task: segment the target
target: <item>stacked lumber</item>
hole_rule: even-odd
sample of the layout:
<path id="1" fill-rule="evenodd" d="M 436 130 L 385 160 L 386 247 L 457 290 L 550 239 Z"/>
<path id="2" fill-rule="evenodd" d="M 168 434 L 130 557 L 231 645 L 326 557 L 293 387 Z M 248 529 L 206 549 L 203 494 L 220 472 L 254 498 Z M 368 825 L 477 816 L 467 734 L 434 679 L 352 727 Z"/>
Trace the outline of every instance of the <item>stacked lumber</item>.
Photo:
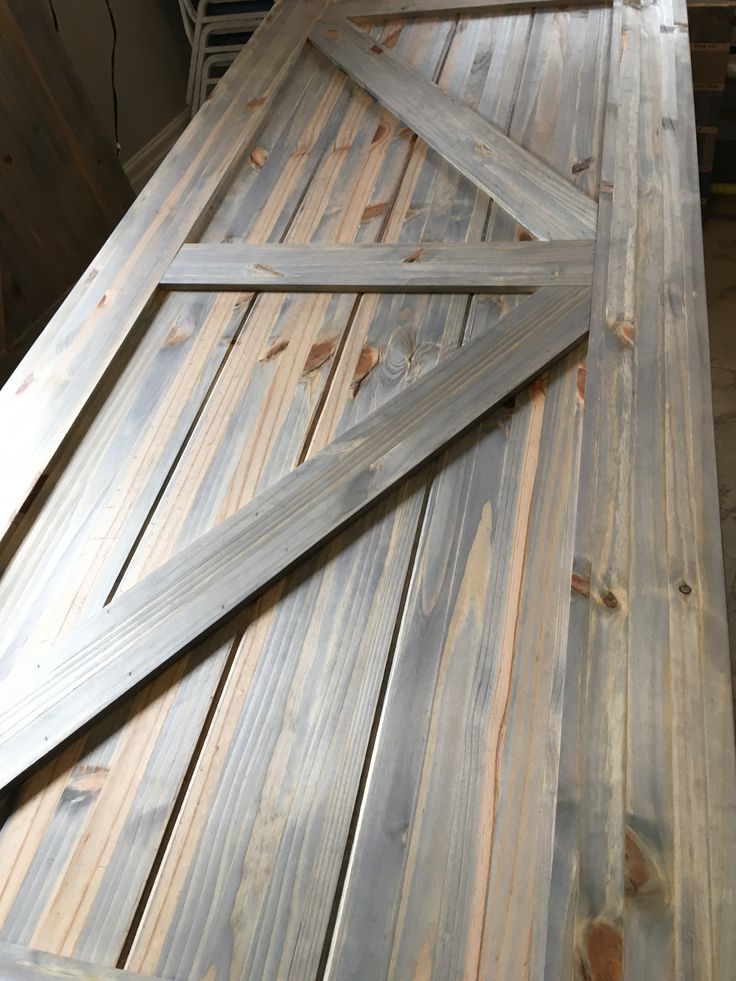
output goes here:
<path id="1" fill-rule="evenodd" d="M 3 453 L 15 462 L 0 498 L 5 539 L 0 557 L 0 782 L 6 789 L 0 844 L 0 964 L 9 977 L 196 978 L 244 977 L 725 978 L 733 961 L 732 823 L 736 787 L 723 584 L 720 564 L 689 51 L 683 10 L 670 3 L 503 10 L 477 0 L 306 0 L 277 4 L 0 397 Z"/>

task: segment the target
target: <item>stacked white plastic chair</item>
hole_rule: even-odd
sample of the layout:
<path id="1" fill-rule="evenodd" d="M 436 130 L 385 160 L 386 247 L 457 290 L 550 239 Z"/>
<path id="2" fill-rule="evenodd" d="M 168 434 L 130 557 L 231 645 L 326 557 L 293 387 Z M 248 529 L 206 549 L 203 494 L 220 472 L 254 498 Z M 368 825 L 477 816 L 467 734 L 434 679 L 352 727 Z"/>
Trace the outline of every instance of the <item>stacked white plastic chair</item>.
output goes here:
<path id="1" fill-rule="evenodd" d="M 192 106 L 192 116 L 207 98 L 244 44 L 263 19 L 271 6 L 273 0 L 178 0 L 186 33 L 192 47 L 187 95 L 187 103 Z"/>

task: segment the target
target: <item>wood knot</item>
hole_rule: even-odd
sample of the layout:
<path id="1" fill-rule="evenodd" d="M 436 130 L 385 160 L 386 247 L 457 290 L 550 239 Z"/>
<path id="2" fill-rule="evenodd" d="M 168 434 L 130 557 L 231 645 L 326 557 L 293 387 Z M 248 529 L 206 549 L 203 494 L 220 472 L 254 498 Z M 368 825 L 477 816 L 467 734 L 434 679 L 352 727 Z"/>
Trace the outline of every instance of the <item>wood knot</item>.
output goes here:
<path id="1" fill-rule="evenodd" d="M 259 361 L 259 363 L 262 363 L 270 361 L 287 348 L 290 342 L 290 339 L 286 337 L 281 337 L 276 340 Z"/>
<path id="2" fill-rule="evenodd" d="M 372 53 L 378 54 L 382 54 L 384 49 L 379 45 L 377 44 L 373 44 L 370 49 Z"/>
<path id="3" fill-rule="evenodd" d="M 96 794 L 101 790 L 109 771 L 104 767 L 97 766 L 86 764 L 79 764 L 75 769 L 67 789 L 75 794 Z"/>
<path id="4" fill-rule="evenodd" d="M 607 922 L 601 919 L 592 921 L 585 933 L 583 950 L 579 952 L 579 974 L 584 981 L 621 981 L 623 970 L 623 945 L 621 933 Z"/>
<path id="5" fill-rule="evenodd" d="M 326 363 L 333 355 L 336 348 L 338 337 L 331 337 L 313 344 L 311 348 L 303 369 L 303 375 L 307 375 L 316 370 Z"/>
<path id="6" fill-rule="evenodd" d="M 583 576 L 573 572 L 571 580 L 571 587 L 572 591 L 588 598 L 590 594 L 591 581 L 589 576 Z"/>
<path id="7" fill-rule="evenodd" d="M 182 343 L 188 339 L 190 335 L 188 332 L 178 325 L 174 325 L 169 332 L 166 337 L 163 344 L 163 348 L 172 348 Z"/>
<path id="8" fill-rule="evenodd" d="M 261 97 L 252 99 L 246 103 L 245 110 L 253 110 L 262 106 L 266 103 L 267 99 L 266 95 Z"/>
<path id="9" fill-rule="evenodd" d="M 355 398 L 366 379 L 376 366 L 380 359 L 380 352 L 377 348 L 365 345 L 362 349 L 354 371 L 353 377 L 351 382 L 353 399 Z"/>
<path id="10" fill-rule="evenodd" d="M 587 374 L 587 368 L 586 364 L 579 364 L 577 371 L 577 396 L 580 403 L 584 403 L 585 395 L 585 390 Z"/>
<path id="11" fill-rule="evenodd" d="M 624 347 L 633 348 L 634 344 L 635 331 L 635 327 L 633 323 L 629 321 L 613 321 L 610 326 L 616 336 Z"/>
<path id="12" fill-rule="evenodd" d="M 260 170 L 268 159 L 269 153 L 267 149 L 261 146 L 255 147 L 250 156 L 249 161 L 250 165 L 255 169 Z"/>
<path id="13" fill-rule="evenodd" d="M 386 210 L 387 206 L 387 202 L 381 202 L 367 206 L 364 210 L 361 217 L 361 221 L 367 221 L 382 215 Z"/>
<path id="14" fill-rule="evenodd" d="M 388 126 L 382 121 L 377 127 L 371 142 L 372 142 L 372 145 L 379 142 L 385 138 L 389 130 Z"/>
<path id="15" fill-rule="evenodd" d="M 643 849 L 631 829 L 627 828 L 625 832 L 625 895 L 632 897 L 645 890 L 653 875 L 653 871 Z"/>
<path id="16" fill-rule="evenodd" d="M 283 278 L 284 274 L 276 269 L 266 264 L 260 263 L 254 263 L 254 269 L 272 276 L 279 277 Z"/>
<path id="17" fill-rule="evenodd" d="M 610 589 L 601 594 L 601 601 L 605 607 L 611 610 L 617 609 L 619 606 L 619 602 L 615 594 Z"/>
<path id="18" fill-rule="evenodd" d="M 572 166 L 571 171 L 573 175 L 579 174 L 589 169 L 593 159 L 589 157 L 582 160 L 575 162 Z"/>
<path id="19" fill-rule="evenodd" d="M 690 585 L 686 582 L 682 582 L 678 587 L 681 594 L 685 595 L 689 595 L 692 593 L 692 589 Z"/>

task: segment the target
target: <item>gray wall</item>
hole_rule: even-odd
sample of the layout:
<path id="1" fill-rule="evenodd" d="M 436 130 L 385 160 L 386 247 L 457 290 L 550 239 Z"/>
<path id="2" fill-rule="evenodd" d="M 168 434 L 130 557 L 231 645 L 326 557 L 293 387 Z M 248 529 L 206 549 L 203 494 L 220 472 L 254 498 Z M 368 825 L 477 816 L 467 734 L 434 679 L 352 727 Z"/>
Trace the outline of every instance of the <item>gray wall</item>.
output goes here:
<path id="1" fill-rule="evenodd" d="M 188 65 L 188 45 L 181 25 L 177 0 L 110 0 L 118 28 L 117 63 L 117 84 L 119 109 L 120 159 L 123 165 L 185 109 L 185 96 Z M 109 138 L 113 143 L 113 107 L 110 74 L 112 35 L 108 12 L 104 0 L 53 0 L 59 24 L 61 38 Z"/>

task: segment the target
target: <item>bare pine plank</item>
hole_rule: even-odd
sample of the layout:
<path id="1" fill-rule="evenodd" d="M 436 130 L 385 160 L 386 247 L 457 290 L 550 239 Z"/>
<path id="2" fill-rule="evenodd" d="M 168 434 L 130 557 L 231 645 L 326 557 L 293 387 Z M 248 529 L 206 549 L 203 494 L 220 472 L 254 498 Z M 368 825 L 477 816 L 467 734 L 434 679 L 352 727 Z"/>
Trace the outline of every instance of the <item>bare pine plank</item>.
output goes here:
<path id="1" fill-rule="evenodd" d="M 439 292 L 452 293 L 477 292 L 531 292 L 533 288 L 555 285 L 591 285 L 594 242 L 516 243 L 473 245 L 431 244 L 330 246 L 313 247 L 289 246 L 184 245 L 160 281 L 163 287 L 176 289 L 341 292 Z"/>
<path id="2" fill-rule="evenodd" d="M 551 169 L 521 147 L 463 102 L 443 94 L 437 86 L 419 76 L 378 43 L 344 19 L 322 19 L 310 35 L 311 42 L 414 130 L 426 142 L 540 239 L 581 239 L 595 237 L 596 204 Z"/>
<path id="3" fill-rule="evenodd" d="M 560 356 L 586 334 L 590 292 L 576 288 L 548 288 L 535 294 L 517 311 L 509 314 L 498 334 L 472 342 L 395 399 L 213 530 L 188 547 L 76 629 L 37 665 L 30 657 L 25 668 L 7 679 L 0 730 L 0 784 L 4 786 L 191 643 L 213 628 L 300 558 L 494 406 Z"/>
<path id="4" fill-rule="evenodd" d="M 43 981 L 55 979 L 70 981 L 151 981 L 142 976 L 128 971 L 112 969 L 68 958 L 63 958 L 40 951 L 0 942 L 0 971 L 3 981 Z M 167 981 L 164 977 L 159 981 Z"/>
<path id="5" fill-rule="evenodd" d="M 0 455 L 10 463 L 0 491 L 0 536 L 5 534 L 46 467 L 63 442 L 155 290 L 162 275 L 232 166 L 263 124 L 273 97 L 295 63 L 308 33 L 329 0 L 305 0 L 297 6 L 281 2 L 256 32 L 211 100 L 196 117 L 49 324 L 43 334 L 0 392 Z"/>

